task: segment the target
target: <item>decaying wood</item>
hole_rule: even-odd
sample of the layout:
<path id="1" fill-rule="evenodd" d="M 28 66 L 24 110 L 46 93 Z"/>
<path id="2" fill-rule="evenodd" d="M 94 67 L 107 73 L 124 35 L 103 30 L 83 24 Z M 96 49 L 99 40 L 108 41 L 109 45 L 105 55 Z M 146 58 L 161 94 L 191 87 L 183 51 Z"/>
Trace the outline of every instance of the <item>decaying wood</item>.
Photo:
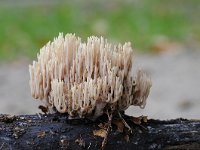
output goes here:
<path id="1" fill-rule="evenodd" d="M 67 119 L 67 115 L 63 114 L 43 115 L 30 115 L 16 116 L 0 115 L 0 149 L 100 149 L 103 138 L 94 135 L 93 131 L 99 129 L 99 124 L 102 122 L 106 122 L 106 118 L 100 118 L 95 122 L 86 119 L 72 120 Z M 117 127 L 113 124 L 108 136 L 108 140 L 105 149 L 113 149 L 117 150 L 128 149 L 171 149 L 200 149 L 200 121 L 196 120 L 192 120 L 180 119 L 165 121 L 153 120 L 148 120 L 148 122 L 137 125 L 130 121 L 128 116 L 123 116 L 131 128 L 133 133 L 131 134 L 125 131 L 124 133 L 118 132 Z"/>

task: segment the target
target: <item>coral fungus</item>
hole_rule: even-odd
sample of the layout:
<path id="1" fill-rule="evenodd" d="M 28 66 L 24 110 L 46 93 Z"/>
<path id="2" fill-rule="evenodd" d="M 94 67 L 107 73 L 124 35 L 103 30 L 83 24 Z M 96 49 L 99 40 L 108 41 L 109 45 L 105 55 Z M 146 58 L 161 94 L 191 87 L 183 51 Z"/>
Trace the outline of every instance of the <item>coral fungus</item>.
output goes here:
<path id="1" fill-rule="evenodd" d="M 145 106 L 147 97 L 148 97 L 151 85 L 151 82 L 148 76 L 140 70 L 134 75 L 131 70 L 134 68 L 132 67 L 133 61 L 133 51 L 130 43 L 121 44 L 115 45 L 108 43 L 106 39 L 93 36 L 89 37 L 86 42 L 82 42 L 81 39 L 72 34 L 63 35 L 61 32 L 58 37 L 53 40 L 53 42 L 49 42 L 41 49 L 36 61 L 33 61 L 33 64 L 29 66 L 30 78 L 30 84 L 32 96 L 37 99 L 40 99 L 45 102 L 49 109 L 54 109 L 61 113 L 67 113 L 72 117 L 91 117 L 95 118 L 102 115 L 104 108 L 108 107 L 113 111 L 122 111 L 127 109 L 131 105 L 139 106 L 143 109 Z"/>

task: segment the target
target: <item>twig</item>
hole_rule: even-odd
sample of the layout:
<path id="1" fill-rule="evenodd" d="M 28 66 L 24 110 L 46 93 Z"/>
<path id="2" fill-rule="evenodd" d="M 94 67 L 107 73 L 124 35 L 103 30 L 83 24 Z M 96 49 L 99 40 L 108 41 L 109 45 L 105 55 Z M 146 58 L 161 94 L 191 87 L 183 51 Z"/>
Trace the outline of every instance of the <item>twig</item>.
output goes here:
<path id="1" fill-rule="evenodd" d="M 139 126 L 143 129 L 147 131 L 148 129 L 142 125 L 140 123 Z"/>
<path id="2" fill-rule="evenodd" d="M 128 129 L 128 132 L 129 130 L 132 135 L 132 130 L 130 126 L 128 124 L 124 119 L 118 110 L 118 114 L 120 118 L 121 118 L 123 123 L 124 123 L 125 127 L 129 128 Z"/>
<path id="3" fill-rule="evenodd" d="M 41 113 L 36 113 L 38 116 L 40 120 L 42 118 L 40 114 Z"/>
<path id="4" fill-rule="evenodd" d="M 108 135 L 110 131 L 112 120 L 112 112 L 109 116 L 109 114 L 107 110 L 107 115 L 109 120 L 108 121 L 108 128 L 107 126 L 106 136 L 104 138 L 104 140 L 103 140 L 101 149 L 104 150 L 107 143 Z"/>

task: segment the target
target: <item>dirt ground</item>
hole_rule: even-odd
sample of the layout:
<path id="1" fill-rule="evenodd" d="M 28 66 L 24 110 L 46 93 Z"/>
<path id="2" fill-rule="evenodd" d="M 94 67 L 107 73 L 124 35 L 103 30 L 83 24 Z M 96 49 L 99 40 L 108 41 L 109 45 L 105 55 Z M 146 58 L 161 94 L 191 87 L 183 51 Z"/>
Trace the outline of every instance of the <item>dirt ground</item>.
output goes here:
<path id="1" fill-rule="evenodd" d="M 147 73 L 151 75 L 153 85 L 145 109 L 141 110 L 140 108 L 132 107 L 127 110 L 128 114 L 136 116 L 141 115 L 146 115 L 150 118 L 161 119 L 168 119 L 180 117 L 187 118 L 193 118 L 200 119 L 200 71 L 199 67 L 200 63 L 200 51 L 196 50 L 184 50 L 180 50 L 154 55 L 136 55 L 135 60 L 135 66 L 143 68 Z M 33 114 L 39 112 L 37 107 L 40 101 L 32 99 L 30 94 L 29 83 L 29 79 L 28 64 L 31 62 L 25 61 L 21 62 L 17 62 L 10 64 L 0 64 L 0 113 L 19 114 Z"/>

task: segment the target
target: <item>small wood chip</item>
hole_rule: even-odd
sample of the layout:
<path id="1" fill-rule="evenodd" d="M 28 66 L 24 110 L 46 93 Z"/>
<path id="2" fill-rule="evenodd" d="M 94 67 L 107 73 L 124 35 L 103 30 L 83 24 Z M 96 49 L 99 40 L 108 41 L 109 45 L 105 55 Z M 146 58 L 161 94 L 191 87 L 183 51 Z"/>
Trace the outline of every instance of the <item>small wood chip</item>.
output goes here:
<path id="1" fill-rule="evenodd" d="M 104 138 L 106 137 L 107 131 L 104 129 L 100 129 L 98 130 L 94 130 L 93 133 L 94 136 L 98 136 Z"/>
<path id="2" fill-rule="evenodd" d="M 40 131 L 37 135 L 38 138 L 43 138 L 45 135 L 46 134 L 45 131 Z"/>

